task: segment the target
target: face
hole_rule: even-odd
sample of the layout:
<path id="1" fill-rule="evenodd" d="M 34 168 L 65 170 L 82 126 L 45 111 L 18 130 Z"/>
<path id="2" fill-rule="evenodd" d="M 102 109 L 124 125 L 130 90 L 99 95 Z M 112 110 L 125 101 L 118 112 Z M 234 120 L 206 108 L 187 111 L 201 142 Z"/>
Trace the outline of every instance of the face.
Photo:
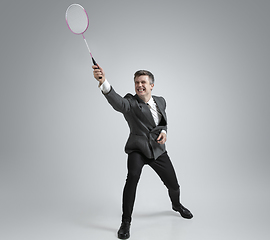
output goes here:
<path id="1" fill-rule="evenodd" d="M 151 98 L 151 90 L 153 89 L 154 85 L 155 84 L 150 84 L 149 78 L 150 77 L 146 75 L 142 75 L 136 78 L 135 79 L 135 89 L 136 93 L 140 98 L 146 102 Z"/>

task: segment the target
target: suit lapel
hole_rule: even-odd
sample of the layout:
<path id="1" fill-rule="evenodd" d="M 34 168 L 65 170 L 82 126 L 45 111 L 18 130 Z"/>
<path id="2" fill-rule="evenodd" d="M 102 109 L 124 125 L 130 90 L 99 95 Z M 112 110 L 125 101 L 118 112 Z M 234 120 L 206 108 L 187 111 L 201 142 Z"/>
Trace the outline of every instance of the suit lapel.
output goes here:
<path id="1" fill-rule="evenodd" d="M 140 99 L 140 98 L 136 93 L 135 97 L 138 101 L 139 107 L 143 117 L 144 117 L 145 120 L 146 118 L 147 123 L 150 124 L 149 128 L 154 128 L 156 125 L 153 118 L 152 114 L 148 106 L 144 101 Z"/>

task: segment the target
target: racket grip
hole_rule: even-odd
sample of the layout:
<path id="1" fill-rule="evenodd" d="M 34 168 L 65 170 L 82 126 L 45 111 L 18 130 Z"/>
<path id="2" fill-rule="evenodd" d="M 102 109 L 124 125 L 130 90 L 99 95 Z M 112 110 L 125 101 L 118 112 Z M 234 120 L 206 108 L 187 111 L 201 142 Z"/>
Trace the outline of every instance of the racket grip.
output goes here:
<path id="1" fill-rule="evenodd" d="M 98 66 L 94 58 L 92 56 L 92 60 L 93 64 L 94 65 Z"/>
<path id="2" fill-rule="evenodd" d="M 96 62 L 94 58 L 92 56 L 92 59 L 93 65 L 98 66 Z M 99 78 L 100 79 L 102 79 L 101 75 Z M 98 68 L 99 68 L 100 67 L 98 67 Z"/>

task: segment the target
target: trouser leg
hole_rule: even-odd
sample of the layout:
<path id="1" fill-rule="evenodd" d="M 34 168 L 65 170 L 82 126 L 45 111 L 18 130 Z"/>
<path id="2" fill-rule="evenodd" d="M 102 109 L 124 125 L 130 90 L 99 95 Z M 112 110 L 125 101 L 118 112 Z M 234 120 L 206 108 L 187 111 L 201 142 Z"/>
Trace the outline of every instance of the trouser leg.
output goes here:
<path id="1" fill-rule="evenodd" d="M 168 192 L 170 198 L 173 206 L 176 207 L 178 207 L 180 204 L 180 188 L 176 190 L 173 190 L 169 189 Z"/>
<path id="2" fill-rule="evenodd" d="M 174 206 L 179 206 L 180 204 L 180 188 L 174 168 L 167 153 L 168 152 L 164 152 L 160 157 L 153 161 L 149 164 L 159 176 L 168 190 L 169 196 L 171 201 Z"/>
<path id="3" fill-rule="evenodd" d="M 128 155 L 128 163 L 127 161 L 128 172 L 126 181 L 123 192 L 123 197 L 122 208 L 123 212 L 122 217 L 122 221 L 127 221 L 131 222 L 131 218 L 133 210 L 136 194 L 137 185 L 140 178 L 141 172 L 144 165 L 144 159 L 142 155 L 136 152 L 133 152 Z"/>

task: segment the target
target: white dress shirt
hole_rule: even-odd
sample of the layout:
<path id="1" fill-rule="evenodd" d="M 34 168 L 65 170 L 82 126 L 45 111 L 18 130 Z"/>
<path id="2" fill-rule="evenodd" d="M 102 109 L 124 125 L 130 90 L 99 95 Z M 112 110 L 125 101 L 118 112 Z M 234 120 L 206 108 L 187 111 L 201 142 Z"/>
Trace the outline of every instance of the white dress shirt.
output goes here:
<path id="1" fill-rule="evenodd" d="M 156 125 L 156 126 L 160 123 L 162 116 L 162 115 L 159 110 L 152 96 L 151 96 L 150 100 L 147 103 L 148 106 L 151 112 Z"/>

